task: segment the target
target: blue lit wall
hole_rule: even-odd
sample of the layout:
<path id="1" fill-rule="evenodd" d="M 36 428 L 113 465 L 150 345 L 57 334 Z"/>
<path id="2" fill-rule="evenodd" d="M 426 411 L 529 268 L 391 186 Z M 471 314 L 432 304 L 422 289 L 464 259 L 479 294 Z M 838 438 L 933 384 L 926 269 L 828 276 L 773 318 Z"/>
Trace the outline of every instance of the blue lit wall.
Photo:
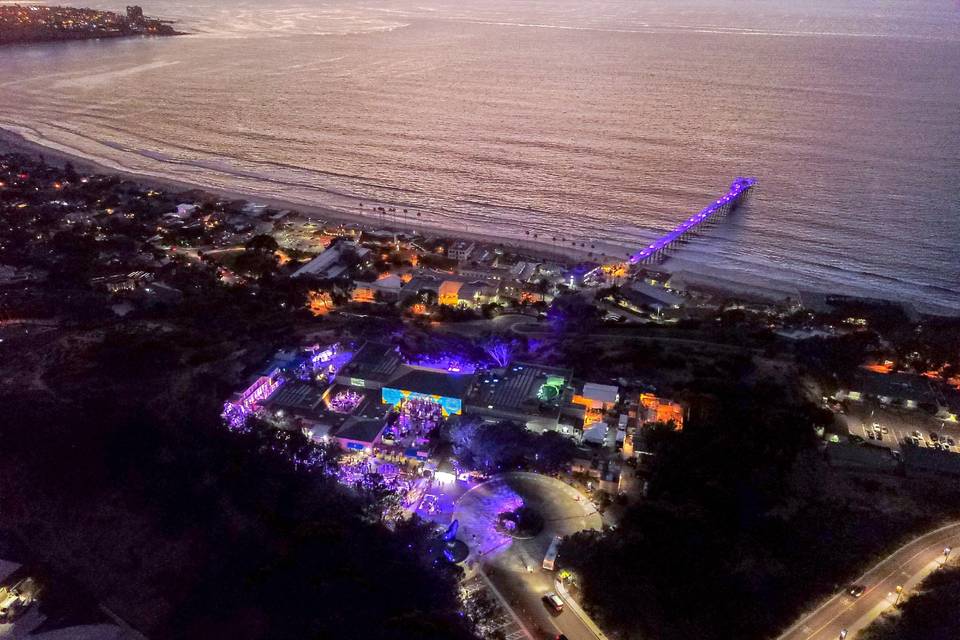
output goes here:
<path id="1" fill-rule="evenodd" d="M 461 415 L 462 411 L 462 403 L 461 399 L 435 395 L 426 394 L 384 387 L 382 390 L 382 402 L 391 405 L 396 406 L 406 399 L 424 399 L 431 400 L 440 404 L 444 416 L 455 415 Z"/>

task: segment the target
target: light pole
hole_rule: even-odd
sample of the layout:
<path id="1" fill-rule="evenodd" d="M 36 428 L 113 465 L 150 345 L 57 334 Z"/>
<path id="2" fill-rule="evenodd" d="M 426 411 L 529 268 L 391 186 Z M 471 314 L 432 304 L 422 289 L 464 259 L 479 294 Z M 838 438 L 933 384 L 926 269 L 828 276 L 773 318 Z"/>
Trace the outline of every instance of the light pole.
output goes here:
<path id="1" fill-rule="evenodd" d="M 899 603 L 902 595 L 903 590 L 903 586 L 902 585 L 898 585 L 896 586 L 896 590 L 897 596 L 895 601 L 895 605 L 896 607 Z"/>
<path id="2" fill-rule="evenodd" d="M 943 554 L 944 558 L 943 563 L 945 566 L 947 562 L 950 554 L 952 550 L 952 547 L 948 546 L 944 548 Z"/>

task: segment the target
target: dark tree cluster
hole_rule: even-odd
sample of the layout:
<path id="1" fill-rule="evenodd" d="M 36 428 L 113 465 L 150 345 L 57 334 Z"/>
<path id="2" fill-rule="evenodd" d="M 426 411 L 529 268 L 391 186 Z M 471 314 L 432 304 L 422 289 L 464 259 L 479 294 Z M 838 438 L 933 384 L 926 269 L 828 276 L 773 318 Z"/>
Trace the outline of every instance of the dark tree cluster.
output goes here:
<path id="1" fill-rule="evenodd" d="M 511 422 L 488 423 L 480 421 L 466 420 L 451 427 L 449 436 L 457 456 L 467 466 L 491 473 L 530 468 L 546 473 L 553 473 L 566 469 L 576 453 L 576 447 L 570 439 L 556 432 L 550 431 L 539 434 L 527 430 L 524 426 Z"/>
<path id="2" fill-rule="evenodd" d="M 758 639 L 774 635 L 809 599 L 828 591 L 854 566 L 878 551 L 879 540 L 897 539 L 888 516 L 863 516 L 823 497 L 805 470 L 816 461 L 813 426 L 824 418 L 813 406 L 801 404 L 779 387 L 768 385 L 744 386 L 728 384 L 700 397 L 683 432 L 657 427 L 646 434 L 644 449 L 651 452 L 649 500 L 629 508 L 615 532 L 583 532 L 564 541 L 559 561 L 579 574 L 587 604 L 610 629 L 628 638 Z"/>
<path id="3" fill-rule="evenodd" d="M 565 294 L 555 298 L 547 313 L 547 320 L 556 331 L 568 333 L 587 333 L 595 329 L 599 324 L 601 312 L 591 301 L 578 294 Z"/>
<path id="4" fill-rule="evenodd" d="M 879 346 L 879 338 L 874 332 L 863 331 L 832 337 L 814 337 L 799 342 L 794 349 L 798 363 L 821 379 L 843 382 L 849 382 L 858 369 Z"/>
<path id="5" fill-rule="evenodd" d="M 454 574 L 429 565 L 422 551 L 433 533 L 414 522 L 392 532 L 369 518 L 365 498 L 345 491 L 325 474 L 294 468 L 289 454 L 307 445 L 280 441 L 270 432 L 232 433 L 225 431 L 217 415 L 228 388 L 220 377 L 190 363 L 205 349 L 185 332 L 127 332 L 110 332 L 103 341 L 69 349 L 37 343 L 35 350 L 20 351 L 18 358 L 51 360 L 43 380 L 48 390 L 0 389 L 0 405 L 11 419 L 0 420 L 0 495 L 4 495 L 0 527 L 13 532 L 24 544 L 31 562 L 51 567 L 51 576 L 66 575 L 151 637 L 322 638 L 337 637 L 451 639 L 471 637 L 457 610 Z"/>

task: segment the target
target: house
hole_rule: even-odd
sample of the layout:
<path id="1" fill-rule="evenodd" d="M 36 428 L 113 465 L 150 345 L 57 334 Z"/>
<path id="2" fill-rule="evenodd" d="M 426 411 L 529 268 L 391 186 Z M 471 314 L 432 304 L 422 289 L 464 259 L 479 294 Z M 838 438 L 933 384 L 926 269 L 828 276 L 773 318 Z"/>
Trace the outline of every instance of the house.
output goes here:
<path id="1" fill-rule="evenodd" d="M 401 292 L 404 286 L 404 282 L 400 276 L 393 274 L 389 274 L 377 280 L 369 285 L 376 296 L 387 302 L 395 302 L 399 300 Z"/>
<path id="2" fill-rule="evenodd" d="M 120 274 L 108 276 L 104 276 L 91 279 L 90 283 L 93 288 L 101 289 L 114 294 L 122 292 L 130 292 L 145 287 L 153 281 L 153 274 L 143 271 L 135 271 L 127 274 Z"/>
<path id="3" fill-rule="evenodd" d="M 487 282 L 496 284 L 510 277 L 510 271 L 504 268 L 490 267 L 479 265 L 463 265 L 458 268 L 458 274 L 465 280 L 470 280 L 474 281 L 481 280 Z"/>
<path id="4" fill-rule="evenodd" d="M 634 311 L 641 311 L 645 307 L 651 307 L 657 309 L 671 308 L 676 309 L 684 304 L 685 300 L 679 296 L 663 288 L 653 286 L 643 282 L 634 282 L 620 291 L 620 296 L 626 307 Z"/>
<path id="5" fill-rule="evenodd" d="M 176 211 L 169 214 L 183 220 L 191 218 L 199 208 L 198 205 L 190 203 L 177 204 Z"/>
<path id="6" fill-rule="evenodd" d="M 457 241 L 448 249 L 448 257 L 460 261 L 467 260 L 475 248 L 475 244 L 467 241 Z"/>
<path id="7" fill-rule="evenodd" d="M 329 247 L 318 256 L 292 274 L 292 279 L 304 276 L 311 276 L 323 279 L 334 279 L 347 273 L 351 266 L 348 262 L 354 255 L 363 264 L 369 264 L 370 249 L 362 246 L 353 241 L 342 241 Z"/>
<path id="8" fill-rule="evenodd" d="M 683 429 L 686 412 L 685 408 L 678 403 L 661 398 L 651 393 L 640 393 L 638 407 L 638 416 L 640 424 L 650 424 L 657 423 L 668 424 L 672 422 L 678 431 Z"/>
<path id="9" fill-rule="evenodd" d="M 619 388 L 615 386 L 593 383 L 585 383 L 579 393 L 573 394 L 572 403 L 583 406 L 585 415 L 584 420 L 585 428 L 595 423 L 602 421 L 606 412 L 612 410 L 619 400 Z"/>

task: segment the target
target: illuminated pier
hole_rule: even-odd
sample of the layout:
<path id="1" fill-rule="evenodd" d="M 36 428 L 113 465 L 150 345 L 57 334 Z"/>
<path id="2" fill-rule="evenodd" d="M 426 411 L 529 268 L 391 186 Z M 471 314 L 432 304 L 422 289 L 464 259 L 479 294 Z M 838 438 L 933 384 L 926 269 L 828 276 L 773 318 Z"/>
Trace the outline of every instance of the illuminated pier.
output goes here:
<path id="1" fill-rule="evenodd" d="M 727 193 L 694 216 L 684 221 L 675 228 L 649 245 L 631 256 L 629 260 L 630 265 L 655 262 L 661 258 L 665 250 L 684 240 L 687 235 L 696 232 L 703 225 L 718 217 L 722 217 L 737 209 L 757 180 L 753 178 L 738 177 L 731 185 Z"/>

